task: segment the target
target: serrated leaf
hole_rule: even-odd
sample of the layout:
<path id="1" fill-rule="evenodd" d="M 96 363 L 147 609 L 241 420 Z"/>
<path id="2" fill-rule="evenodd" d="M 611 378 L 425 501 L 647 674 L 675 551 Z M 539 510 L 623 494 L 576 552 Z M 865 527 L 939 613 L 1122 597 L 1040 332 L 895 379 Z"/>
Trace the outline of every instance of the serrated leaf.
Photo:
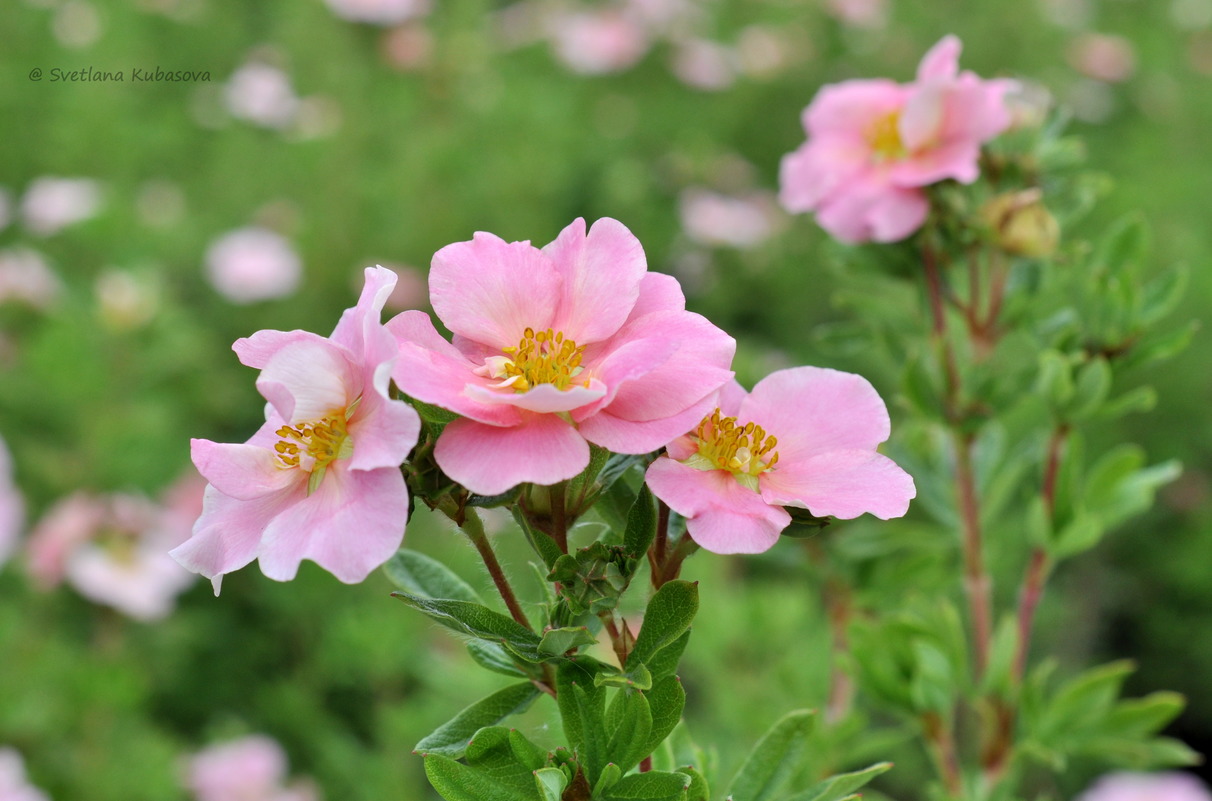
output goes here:
<path id="1" fill-rule="evenodd" d="M 439 599 L 427 599 L 400 592 L 391 594 L 441 624 L 458 632 L 489 641 L 501 643 L 508 651 L 528 661 L 539 662 L 543 658 L 538 649 L 540 639 L 536 634 L 510 618 L 478 604 L 462 601 Z"/>
<path id="2" fill-rule="evenodd" d="M 421 753 L 435 753 L 456 758 L 462 755 L 469 741 L 476 732 L 485 727 L 494 725 L 509 716 L 525 711 L 539 694 L 539 690 L 529 681 L 508 686 L 467 707 L 452 719 L 418 742 L 414 750 Z"/>
<path id="3" fill-rule="evenodd" d="M 571 649 L 587 645 L 595 644 L 597 640 L 589 631 L 587 627 L 582 626 L 578 627 L 569 627 L 552 629 L 544 632 L 538 647 L 540 653 L 547 656 L 561 656 Z"/>
<path id="4" fill-rule="evenodd" d="M 646 554 L 656 535 L 657 517 L 655 500 L 647 485 L 642 485 L 630 510 L 623 538 L 623 551 L 635 559 L 640 559 Z"/>
<path id="5" fill-rule="evenodd" d="M 889 762 L 882 762 L 857 771 L 832 776 L 820 782 L 807 790 L 789 797 L 784 801 L 843 801 L 876 777 L 892 768 L 893 764 Z"/>
<path id="6" fill-rule="evenodd" d="M 603 801 L 684 801 L 690 780 L 685 774 L 651 771 L 644 773 L 637 773 L 624 777 L 603 796 Z"/>
<path id="7" fill-rule="evenodd" d="M 731 783 L 729 794 L 736 801 L 769 801 L 795 773 L 799 768 L 804 755 L 808 735 L 814 724 L 815 712 L 808 710 L 798 710 L 788 714 L 778 721 L 755 746 Z"/>
<path id="8" fill-rule="evenodd" d="M 634 647 L 628 658 L 629 663 L 633 660 L 646 663 L 662 649 L 674 642 L 687 631 L 698 608 L 698 584 L 676 579 L 666 583 L 656 592 L 648 603 L 643 622 Z"/>
<path id="9" fill-rule="evenodd" d="M 422 553 L 408 549 L 400 549 L 383 566 L 383 571 L 396 586 L 409 593 L 423 598 L 456 600 L 479 604 L 483 603 L 477 592 L 466 582 L 445 565 Z"/>

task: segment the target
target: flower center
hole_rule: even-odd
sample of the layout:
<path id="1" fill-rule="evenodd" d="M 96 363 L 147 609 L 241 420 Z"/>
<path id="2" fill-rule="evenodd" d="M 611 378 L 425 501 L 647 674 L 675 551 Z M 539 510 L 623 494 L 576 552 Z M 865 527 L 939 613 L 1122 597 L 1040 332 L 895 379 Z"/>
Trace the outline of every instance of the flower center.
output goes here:
<path id="1" fill-rule="evenodd" d="M 551 384 L 561 390 L 568 389 L 583 369 L 580 365 L 585 346 L 578 347 L 574 341 L 565 337 L 562 332 L 555 332 L 550 328 L 538 331 L 527 327 L 517 347 L 503 348 L 505 356 L 488 357 L 481 367 L 475 369 L 475 374 L 501 380 L 495 386 L 499 388 L 511 388 L 516 392 L 524 392 L 538 384 Z M 590 381 L 578 382 L 587 387 Z"/>
<path id="2" fill-rule="evenodd" d="M 751 422 L 738 426 L 736 417 L 722 416 L 719 408 L 704 418 L 693 434 L 699 441 L 697 453 L 691 456 L 686 462 L 689 466 L 703 470 L 723 469 L 732 473 L 740 483 L 757 491 L 757 475 L 774 467 L 778 463 L 777 438 L 767 434 L 761 426 Z"/>
<path id="3" fill-rule="evenodd" d="M 347 458 L 352 454 L 353 442 L 348 437 L 347 418 L 352 410 L 352 405 L 350 410 L 335 412 L 317 421 L 282 426 L 275 433 L 281 438 L 274 446 L 278 460 L 284 468 L 299 467 L 310 473 L 322 472 L 330 463 L 338 459 Z"/>
<path id="4" fill-rule="evenodd" d="M 867 129 L 866 137 L 876 155 L 890 159 L 905 156 L 905 148 L 900 136 L 898 127 L 900 111 L 892 111 L 874 121 Z"/>

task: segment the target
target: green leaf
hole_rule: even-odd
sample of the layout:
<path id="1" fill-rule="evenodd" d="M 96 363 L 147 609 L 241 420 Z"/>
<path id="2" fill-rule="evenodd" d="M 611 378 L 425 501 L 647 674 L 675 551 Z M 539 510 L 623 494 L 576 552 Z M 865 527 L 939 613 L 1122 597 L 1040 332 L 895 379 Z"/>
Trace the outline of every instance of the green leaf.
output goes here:
<path id="1" fill-rule="evenodd" d="M 686 699 L 685 691 L 679 679 L 675 676 L 669 676 L 654 684 L 652 689 L 645 694 L 652 714 L 652 726 L 640 757 L 642 759 L 655 751 L 666 738 L 670 735 L 680 722 Z"/>
<path id="2" fill-rule="evenodd" d="M 653 722 L 648 700 L 641 691 L 623 689 L 616 694 L 606 714 L 606 725 L 609 736 L 606 748 L 606 758 L 613 762 L 625 773 L 640 762 L 650 752 L 645 750 Z"/>
<path id="3" fill-rule="evenodd" d="M 602 797 L 604 801 L 684 801 L 691 780 L 686 774 L 650 771 L 625 776 Z"/>
<path id="4" fill-rule="evenodd" d="M 653 678 L 647 667 L 642 663 L 635 663 L 627 671 L 615 673 L 600 673 L 595 676 L 595 684 L 599 686 L 610 686 L 638 690 L 649 690 L 653 685 Z"/>
<path id="5" fill-rule="evenodd" d="M 648 603 L 641 629 L 628 659 L 646 663 L 662 649 L 676 641 L 687 631 L 698 608 L 698 584 L 680 580 L 666 582 L 654 595 Z"/>
<path id="6" fill-rule="evenodd" d="M 807 743 L 807 737 L 813 726 L 815 713 L 810 710 L 799 710 L 788 714 L 778 721 L 756 745 L 732 781 L 729 793 L 735 801 L 767 801 L 772 798 L 800 767 Z"/>
<path id="7" fill-rule="evenodd" d="M 623 538 L 623 546 L 625 553 L 636 559 L 640 559 L 646 554 L 656 535 L 657 519 L 655 500 L 647 485 L 642 485 L 630 510 Z"/>
<path id="8" fill-rule="evenodd" d="M 1094 358 L 1078 370 L 1072 398 L 1069 403 L 1066 415 L 1068 419 L 1078 421 L 1086 419 L 1099 409 L 1106 400 L 1111 387 L 1112 377 L 1111 368 L 1105 358 Z"/>
<path id="9" fill-rule="evenodd" d="M 478 604 L 463 601 L 422 598 L 396 591 L 393 595 L 437 622 L 458 632 L 482 639 L 501 643 L 510 652 L 528 661 L 539 662 L 543 658 L 538 649 L 541 640 L 536 634 L 512 619 Z"/>
<path id="10" fill-rule="evenodd" d="M 1163 691 L 1158 691 L 1142 698 L 1126 699 L 1118 702 L 1101 725 L 1107 733 L 1121 737 L 1144 738 L 1160 730 L 1180 713 L 1186 704 L 1184 697 L 1178 693 Z"/>
<path id="11" fill-rule="evenodd" d="M 553 539 L 545 533 L 531 527 L 520 507 L 516 506 L 511 509 L 514 518 L 533 549 L 543 560 L 549 569 L 563 553 Z"/>
<path id="12" fill-rule="evenodd" d="M 1145 285 L 1138 324 L 1146 327 L 1155 323 L 1170 313 L 1181 299 L 1186 288 L 1190 272 L 1185 265 L 1178 265 L 1165 271 L 1157 278 Z"/>
<path id="13" fill-rule="evenodd" d="M 678 769 L 678 772 L 687 775 L 690 779 L 690 784 L 687 790 L 687 796 L 686 801 L 711 801 L 708 783 L 701 773 L 691 766 L 686 766 Z"/>
<path id="14" fill-rule="evenodd" d="M 839 801 L 852 796 L 855 792 L 876 777 L 892 768 L 893 764 L 889 762 L 882 762 L 858 771 L 831 776 L 807 790 L 789 797 L 784 801 Z"/>
<path id="15" fill-rule="evenodd" d="M 596 643 L 596 639 L 584 625 L 579 627 L 569 627 L 552 629 L 544 632 L 538 647 L 540 653 L 547 656 L 561 656 L 571 649 Z"/>
<path id="16" fill-rule="evenodd" d="M 1050 549 L 1053 557 L 1057 560 L 1065 559 L 1087 550 L 1098 544 L 1107 529 L 1098 516 L 1084 513 L 1080 513 L 1056 535 L 1055 542 Z"/>
<path id="17" fill-rule="evenodd" d="M 420 416 L 427 422 L 443 425 L 459 418 L 458 414 L 435 405 L 429 404 L 409 396 L 404 396 L 405 400 L 416 409 Z"/>
<path id="18" fill-rule="evenodd" d="M 1141 366 L 1152 362 L 1167 360 L 1175 356 L 1187 347 L 1199 327 L 1198 321 L 1192 321 L 1174 330 L 1148 334 L 1130 348 L 1122 363 L 1124 369 Z"/>
<path id="19" fill-rule="evenodd" d="M 471 640 L 466 643 L 469 654 L 476 663 L 488 670 L 512 677 L 523 677 L 527 675 L 518 665 L 505 649 L 498 644 L 481 640 Z"/>
<path id="20" fill-rule="evenodd" d="M 1140 386 L 1126 392 L 1104 404 L 1095 414 L 1095 419 L 1106 420 L 1111 420 L 1128 414 L 1149 411 L 1155 407 L 1157 402 L 1157 391 L 1150 386 Z"/>
<path id="21" fill-rule="evenodd" d="M 472 494 L 467 501 L 467 506 L 479 508 L 493 508 L 511 505 L 516 502 L 520 495 L 523 485 L 519 484 L 508 490 L 504 493 L 489 496 Z"/>
<path id="22" fill-rule="evenodd" d="M 622 778 L 623 772 L 618 765 L 612 763 L 608 763 L 603 770 L 598 780 L 594 786 L 592 793 L 594 798 L 600 798 Z"/>
<path id="23" fill-rule="evenodd" d="M 655 655 L 648 660 L 648 665 L 654 683 L 675 675 L 681 658 L 684 653 L 689 641 L 691 633 L 689 629 L 677 639 L 664 648 L 660 649 Z"/>
<path id="24" fill-rule="evenodd" d="M 456 758 L 462 755 L 473 735 L 482 728 L 496 724 L 508 716 L 525 711 L 539 694 L 539 690 L 529 681 L 508 686 L 467 707 L 452 719 L 418 742 L 414 749 L 418 753 L 435 753 Z"/>
<path id="25" fill-rule="evenodd" d="M 586 658 L 574 658 L 560 664 L 557 669 L 557 701 L 566 736 L 571 746 L 578 751 L 580 762 L 591 785 L 595 783 L 606 762 L 605 699 L 606 689 L 594 685 L 594 676 L 600 663 Z"/>
<path id="26" fill-rule="evenodd" d="M 557 768 L 544 768 L 535 771 L 534 776 L 542 801 L 560 801 L 564 790 L 568 784 L 568 778 L 563 771 Z"/>
<path id="27" fill-rule="evenodd" d="M 494 775 L 438 754 L 429 754 L 424 757 L 425 772 L 432 786 L 445 801 L 537 801 L 539 795 L 525 793 L 514 787 L 500 783 Z"/>
<path id="28" fill-rule="evenodd" d="M 1123 216 L 1112 225 L 1108 233 L 1101 242 L 1095 257 L 1097 263 L 1103 264 L 1112 275 L 1143 262 L 1148 246 L 1148 229 L 1142 218 L 1137 213 Z"/>
<path id="29" fill-rule="evenodd" d="M 537 798 L 538 793 L 533 775 L 535 770 L 545 763 L 545 755 L 540 754 L 536 761 L 535 753 L 538 749 L 516 731 L 500 726 L 491 726 L 476 732 L 466 749 L 465 756 L 466 762 L 484 775 L 488 775 L 501 785 L 514 791 L 524 798 Z"/>
<path id="30" fill-rule="evenodd" d="M 1039 370 L 1035 390 L 1041 396 L 1054 408 L 1063 408 L 1068 404 L 1074 393 L 1071 364 L 1063 354 L 1055 350 L 1045 350 L 1039 354 Z"/>
<path id="31" fill-rule="evenodd" d="M 581 499 L 590 493 L 589 487 L 593 485 L 600 473 L 606 465 L 611 455 L 610 451 L 606 449 L 590 443 L 590 458 L 586 468 L 579 474 L 570 480 L 566 492 L 566 496 L 571 499 Z"/>
<path id="32" fill-rule="evenodd" d="M 422 553 L 407 549 L 400 549 L 382 567 L 388 578 L 401 589 L 419 597 L 435 599 L 449 599 L 481 604 L 482 600 L 473 588 L 442 563 Z"/>
<path id="33" fill-rule="evenodd" d="M 538 770 L 548 763 L 548 753 L 533 743 L 516 729 L 509 729 L 507 738 L 509 746 L 515 760 L 528 770 Z"/>

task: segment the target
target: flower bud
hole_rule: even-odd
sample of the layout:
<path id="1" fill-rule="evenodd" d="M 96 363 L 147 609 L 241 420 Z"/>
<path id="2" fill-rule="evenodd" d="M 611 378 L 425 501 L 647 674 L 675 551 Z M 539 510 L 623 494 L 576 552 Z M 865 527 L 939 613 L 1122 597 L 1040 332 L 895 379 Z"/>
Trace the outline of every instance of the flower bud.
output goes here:
<path id="1" fill-rule="evenodd" d="M 991 229 L 995 243 L 1008 253 L 1036 258 L 1050 256 L 1057 247 L 1060 232 L 1058 223 L 1041 200 L 1042 192 L 1036 188 L 998 195 L 983 205 L 980 216 Z"/>

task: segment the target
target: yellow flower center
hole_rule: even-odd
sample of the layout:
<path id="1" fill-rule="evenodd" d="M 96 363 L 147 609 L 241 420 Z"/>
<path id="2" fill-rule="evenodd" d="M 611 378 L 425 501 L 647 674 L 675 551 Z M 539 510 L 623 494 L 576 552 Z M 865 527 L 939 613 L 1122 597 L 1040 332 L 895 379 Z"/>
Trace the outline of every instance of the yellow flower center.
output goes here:
<path id="1" fill-rule="evenodd" d="M 538 384 L 551 384 L 561 390 L 568 389 L 583 370 L 581 362 L 585 346 L 578 347 L 574 341 L 565 337 L 562 332 L 555 332 L 550 328 L 538 331 L 527 327 L 517 347 L 504 348 L 505 356 L 489 357 L 483 366 L 475 370 L 476 374 L 501 380 L 496 386 L 500 388 L 510 387 L 516 392 L 524 392 Z M 590 383 L 588 379 L 582 382 L 575 382 L 587 387 Z"/>
<path id="2" fill-rule="evenodd" d="M 900 111 L 892 111 L 874 121 L 867 129 L 866 137 L 876 155 L 889 159 L 905 156 L 905 147 L 900 137 L 898 125 L 900 115 Z"/>
<path id="3" fill-rule="evenodd" d="M 347 419 L 349 412 L 344 410 L 327 415 L 319 421 L 284 425 L 275 432 L 281 439 L 274 446 L 278 460 L 283 467 L 301 467 L 308 472 L 315 473 L 323 470 L 335 460 L 348 457 L 352 454 L 353 442 L 348 438 Z"/>
<path id="4" fill-rule="evenodd" d="M 778 462 L 777 437 L 767 434 L 761 426 L 751 422 L 738 426 L 736 417 L 722 416 L 719 408 L 705 418 L 692 433 L 699 441 L 697 453 L 685 462 L 690 466 L 702 470 L 722 469 L 732 473 L 742 485 L 757 490 L 757 476 L 775 466 Z"/>

